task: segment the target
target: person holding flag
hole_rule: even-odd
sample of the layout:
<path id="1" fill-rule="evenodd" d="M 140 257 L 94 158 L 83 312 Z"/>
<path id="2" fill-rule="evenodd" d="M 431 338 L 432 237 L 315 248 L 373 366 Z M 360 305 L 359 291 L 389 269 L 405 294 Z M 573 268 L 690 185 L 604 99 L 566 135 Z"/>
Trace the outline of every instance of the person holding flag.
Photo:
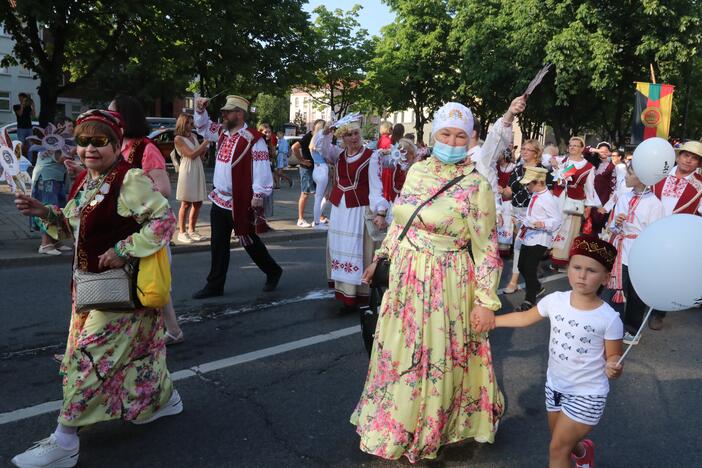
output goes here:
<path id="1" fill-rule="evenodd" d="M 568 148 L 569 153 L 568 157 L 559 162 L 558 167 L 554 167 L 554 177 L 555 181 L 552 190 L 554 195 L 558 197 L 563 215 L 563 222 L 554 240 L 552 254 L 552 263 L 554 267 L 563 268 L 568 264 L 569 254 L 573 239 L 579 235 L 583 217 L 588 218 L 592 207 L 600 207 L 601 203 L 594 187 L 595 175 L 594 166 L 584 158 L 583 153 L 585 146 L 584 140 L 579 137 L 571 137 Z"/>

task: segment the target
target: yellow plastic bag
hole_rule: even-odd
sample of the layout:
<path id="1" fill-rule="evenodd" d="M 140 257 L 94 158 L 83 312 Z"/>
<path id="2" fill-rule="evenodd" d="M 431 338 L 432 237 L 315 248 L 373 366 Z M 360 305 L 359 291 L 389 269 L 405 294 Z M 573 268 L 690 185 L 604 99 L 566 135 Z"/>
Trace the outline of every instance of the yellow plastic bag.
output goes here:
<path id="1" fill-rule="evenodd" d="M 152 255 L 140 259 L 137 280 L 137 296 L 144 308 L 160 308 L 166 305 L 170 301 L 171 278 L 171 273 L 170 264 L 166 247 L 164 247 Z"/>

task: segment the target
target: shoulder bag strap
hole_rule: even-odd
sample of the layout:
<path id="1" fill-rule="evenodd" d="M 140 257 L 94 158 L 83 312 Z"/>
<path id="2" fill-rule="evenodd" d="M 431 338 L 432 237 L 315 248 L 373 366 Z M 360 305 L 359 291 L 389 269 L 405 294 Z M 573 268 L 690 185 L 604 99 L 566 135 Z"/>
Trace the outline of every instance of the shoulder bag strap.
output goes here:
<path id="1" fill-rule="evenodd" d="M 402 241 L 406 235 L 415 218 L 423 207 L 431 201 L 453 186 L 462 180 L 466 175 L 461 175 L 456 177 L 449 182 L 445 185 L 437 192 L 425 201 L 418 206 L 412 214 L 406 224 L 402 232 L 398 238 L 398 241 Z"/>

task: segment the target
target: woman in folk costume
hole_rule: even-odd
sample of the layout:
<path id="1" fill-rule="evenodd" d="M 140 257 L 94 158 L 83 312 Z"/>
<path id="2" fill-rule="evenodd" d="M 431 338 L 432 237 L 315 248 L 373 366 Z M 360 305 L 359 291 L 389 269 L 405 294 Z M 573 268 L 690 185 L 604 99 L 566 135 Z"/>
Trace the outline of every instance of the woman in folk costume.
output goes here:
<path id="1" fill-rule="evenodd" d="M 160 310 L 143 308 L 125 312 L 106 308 L 77 311 L 76 306 L 76 293 L 74 288 L 72 314 L 66 349 L 60 369 L 63 380 L 63 401 L 58 417 L 58 425 L 54 433 L 11 461 L 18 467 L 69 467 L 77 465 L 79 450 L 78 428 L 100 422 L 119 419 L 139 424 L 150 422 L 160 417 L 181 413 L 183 405 L 167 370 L 163 315 Z M 78 117 L 75 135 L 80 161 L 88 168 L 77 177 L 65 208 L 45 205 L 35 199 L 20 195 L 14 201 L 21 213 L 39 217 L 48 233 L 55 239 L 76 238 L 75 270 L 96 273 L 123 267 L 130 259 L 150 256 L 167 245 L 174 231 L 175 219 L 167 199 L 153 189 L 152 181 L 143 170 L 132 168 L 120 155 L 122 128 L 120 114 L 92 109 Z"/>
<path id="2" fill-rule="evenodd" d="M 434 116 L 432 134 L 436 141 L 431 158 L 411 165 L 403 190 L 393 206 L 394 220 L 373 264 L 364 273 L 364 281 L 371 281 L 379 258 L 390 258 L 389 287 L 383 298 L 365 386 L 351 421 L 360 437 L 360 450 L 387 459 L 398 459 L 404 455 L 410 462 L 436 458 L 440 446 L 472 438 L 480 442 L 493 442 L 499 420 L 504 412 L 504 401 L 495 379 L 487 332 L 494 324 L 494 312 L 502 306 L 496 292 L 502 268 L 497 242 L 495 197 L 490 184 L 467 157 L 467 146 L 473 123 L 471 110 L 458 103 L 447 103 Z M 494 124 L 485 143 L 496 150 L 505 149 L 495 141 L 512 142 L 512 121 L 525 107 L 525 100 L 521 97 L 514 100 L 506 114 Z"/>
<path id="3" fill-rule="evenodd" d="M 589 217 L 591 209 L 601 206 L 599 198 L 595 190 L 595 167 L 583 157 L 585 146 L 584 139 L 577 137 L 570 138 L 568 149 L 570 155 L 560 162 L 554 170 L 554 183 L 552 189 L 553 194 L 559 198 L 563 215 L 563 222 L 554 240 L 552 252 L 552 264 L 562 269 L 568 265 L 570 248 L 574 239 L 579 235 L 583 219 Z"/>
<path id="4" fill-rule="evenodd" d="M 342 310 L 350 311 L 368 302 L 370 291 L 368 285 L 361 282 L 362 273 L 372 260 L 374 248 L 373 241 L 368 232 L 365 221 L 368 212 L 375 214 L 373 222 L 378 229 L 385 229 L 387 225 L 385 219 L 389 205 L 382 195 L 381 168 L 380 155 L 364 146 L 361 137 L 358 115 L 351 115 L 344 118 L 325 131 L 324 138 L 318 143 L 317 148 L 328 162 L 335 166 L 335 182 L 330 197 L 332 205 L 328 235 L 328 268 L 330 285 L 336 289 L 336 297 L 343 305 Z M 342 148 L 331 145 L 331 131 L 335 129 L 336 136 L 341 140 Z"/>

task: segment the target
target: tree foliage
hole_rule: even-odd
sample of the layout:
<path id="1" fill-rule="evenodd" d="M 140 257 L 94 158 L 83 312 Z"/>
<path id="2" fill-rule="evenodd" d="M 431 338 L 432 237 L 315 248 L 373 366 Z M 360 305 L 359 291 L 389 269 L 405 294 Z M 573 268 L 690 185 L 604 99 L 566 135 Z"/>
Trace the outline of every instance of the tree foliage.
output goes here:
<path id="1" fill-rule="evenodd" d="M 256 109 L 256 116 L 259 123 L 266 122 L 270 124 L 274 131 L 284 130 L 284 124 L 289 123 L 289 116 L 290 102 L 289 98 L 276 96 L 262 93 L 258 95 L 253 104 Z"/>

